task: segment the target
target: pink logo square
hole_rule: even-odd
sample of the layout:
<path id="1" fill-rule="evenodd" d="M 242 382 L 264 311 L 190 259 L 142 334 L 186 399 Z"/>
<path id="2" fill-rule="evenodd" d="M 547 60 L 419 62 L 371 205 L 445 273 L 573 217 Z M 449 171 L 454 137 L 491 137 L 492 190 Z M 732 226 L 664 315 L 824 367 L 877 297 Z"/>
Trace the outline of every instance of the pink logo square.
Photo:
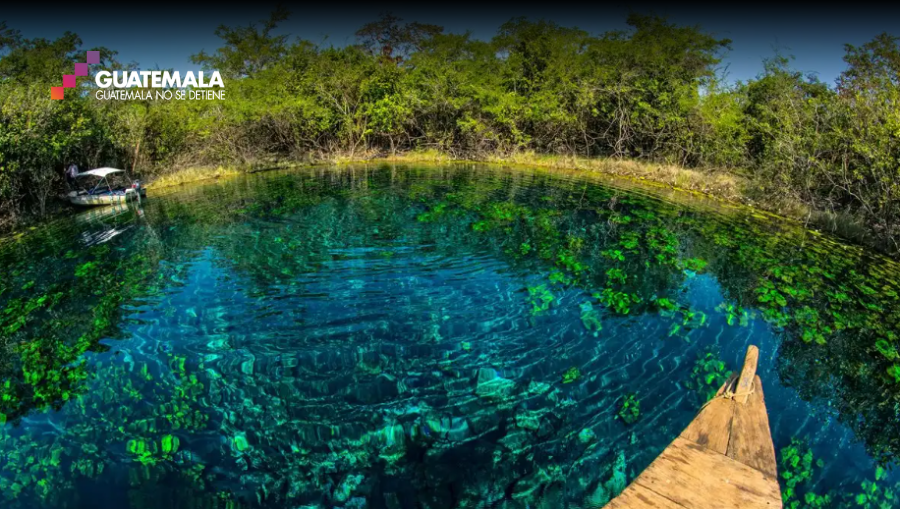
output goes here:
<path id="1" fill-rule="evenodd" d="M 100 58 L 99 51 L 87 51 L 87 55 L 86 62 L 89 64 L 97 64 L 100 62 Z"/>
<path id="2" fill-rule="evenodd" d="M 74 70 L 75 76 L 88 76 L 88 63 L 74 63 Z"/>
<path id="3" fill-rule="evenodd" d="M 63 87 L 66 88 L 75 88 L 76 86 L 76 76 L 74 75 L 63 75 Z"/>

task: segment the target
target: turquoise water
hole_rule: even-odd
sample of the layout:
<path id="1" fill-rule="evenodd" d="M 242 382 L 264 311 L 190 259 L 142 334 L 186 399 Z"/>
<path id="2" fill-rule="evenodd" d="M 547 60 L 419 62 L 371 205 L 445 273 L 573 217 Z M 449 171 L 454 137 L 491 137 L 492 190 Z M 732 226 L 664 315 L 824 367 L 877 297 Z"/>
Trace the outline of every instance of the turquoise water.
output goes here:
<path id="1" fill-rule="evenodd" d="M 753 343 L 762 351 L 759 366 L 782 475 L 782 488 L 796 507 L 895 507 L 896 471 L 891 469 L 900 450 L 897 265 L 766 216 L 676 196 L 665 198 L 571 175 L 472 166 L 370 167 L 260 174 L 152 197 L 138 208 L 97 210 L 46 225 L 0 244 L 0 495 L 5 507 L 198 508 L 278 507 L 417 508 L 486 507 L 600 507 L 637 475 L 685 427 Z"/>

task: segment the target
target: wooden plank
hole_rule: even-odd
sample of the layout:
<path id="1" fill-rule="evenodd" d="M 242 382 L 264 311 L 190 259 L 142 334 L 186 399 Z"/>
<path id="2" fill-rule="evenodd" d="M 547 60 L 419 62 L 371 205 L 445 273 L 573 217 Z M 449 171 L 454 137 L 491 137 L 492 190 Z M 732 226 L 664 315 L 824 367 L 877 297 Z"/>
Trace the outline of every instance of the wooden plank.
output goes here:
<path id="1" fill-rule="evenodd" d="M 734 399 L 739 403 L 746 403 L 748 398 L 748 394 L 752 389 L 758 362 L 759 352 L 757 346 L 751 345 L 748 348 L 739 380 L 736 388 L 734 392 L 740 395 Z"/>
<path id="2" fill-rule="evenodd" d="M 750 395 L 746 404 L 735 404 L 733 427 L 727 453 L 728 456 L 744 464 L 757 469 L 777 479 L 777 466 L 774 446 L 772 441 L 762 387 L 760 378 L 756 375 L 753 387 L 754 392 Z"/>
<path id="3" fill-rule="evenodd" d="M 668 499 L 654 492 L 643 487 L 631 484 L 617 497 L 604 507 L 614 509 L 685 509 L 683 505 L 679 505 Z"/>
<path id="4" fill-rule="evenodd" d="M 724 455 L 727 451 L 730 438 L 735 404 L 733 400 L 717 397 L 707 404 L 683 432 L 679 435 L 685 439 L 690 440 L 713 451 Z"/>
<path id="5" fill-rule="evenodd" d="M 717 509 L 730 508 L 753 509 L 781 508 L 781 497 L 777 479 L 725 456 L 711 451 L 688 440 L 679 437 L 632 483 L 654 492 L 685 508 L 698 509 Z"/>

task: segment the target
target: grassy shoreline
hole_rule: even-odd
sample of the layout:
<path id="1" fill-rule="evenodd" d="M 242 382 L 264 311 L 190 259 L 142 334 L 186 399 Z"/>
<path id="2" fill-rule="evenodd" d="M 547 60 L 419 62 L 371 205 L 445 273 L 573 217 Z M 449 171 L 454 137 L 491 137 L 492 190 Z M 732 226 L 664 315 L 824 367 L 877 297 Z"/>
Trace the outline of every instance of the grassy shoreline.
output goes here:
<path id="1" fill-rule="evenodd" d="M 412 151 L 388 156 L 379 155 L 358 157 L 335 156 L 307 162 L 286 162 L 257 167 L 222 167 L 190 167 L 173 171 L 151 179 L 147 184 L 148 189 L 159 189 L 183 185 L 191 183 L 263 171 L 327 165 L 345 165 L 383 162 L 406 163 L 469 163 L 492 164 L 514 167 L 533 167 L 594 172 L 659 184 L 669 188 L 699 193 L 726 200 L 748 204 L 749 199 L 742 189 L 750 183 L 742 177 L 725 171 L 705 171 L 685 168 L 673 165 L 625 160 L 535 154 L 531 152 L 507 156 L 493 155 L 482 158 L 457 158 L 437 151 L 429 152 Z"/>
<path id="2" fill-rule="evenodd" d="M 722 170 L 703 170 L 686 168 L 670 164 L 617 159 L 538 154 L 533 152 L 524 152 L 511 155 L 489 155 L 485 157 L 455 157 L 438 150 L 401 152 L 392 155 L 374 154 L 365 154 L 361 156 L 334 155 L 304 162 L 292 161 L 253 166 L 218 167 L 190 167 L 173 171 L 151 179 L 146 186 L 151 190 L 161 190 L 204 181 L 221 179 L 251 173 L 328 165 L 342 166 L 379 163 L 488 164 L 514 168 L 538 168 L 599 174 L 640 183 L 647 186 L 685 192 L 752 208 L 787 218 L 800 220 L 811 212 L 801 202 L 779 203 L 761 201 L 750 196 L 751 182 L 738 174 Z"/>
<path id="3" fill-rule="evenodd" d="M 353 155 L 337 154 L 301 161 L 276 161 L 251 165 L 185 167 L 148 178 L 145 185 L 150 192 L 170 193 L 185 185 L 233 178 L 239 176 L 254 173 L 332 165 L 343 166 L 358 164 L 394 163 L 407 164 L 423 163 L 438 164 L 487 164 L 520 169 L 537 168 L 600 175 L 650 188 L 688 193 L 701 198 L 754 209 L 759 212 L 802 223 L 806 227 L 834 234 L 848 241 L 870 247 L 864 226 L 845 216 L 812 209 L 800 201 L 777 201 L 761 198 L 760 193 L 754 192 L 751 180 L 734 172 L 711 169 L 692 169 L 670 164 L 608 158 L 593 158 L 523 152 L 510 155 L 493 154 L 482 157 L 458 157 L 436 150 L 417 150 L 386 155 L 372 152 Z M 35 225 L 30 221 L 5 229 L 3 236 L 8 237 Z"/>
<path id="4" fill-rule="evenodd" d="M 290 161 L 248 166 L 222 167 L 192 167 L 173 171 L 150 180 L 147 187 L 152 190 L 171 189 L 185 184 L 225 178 L 257 172 L 329 165 L 339 166 L 376 163 L 489 164 L 513 168 L 536 168 L 591 173 L 634 182 L 647 187 L 685 192 L 708 199 L 751 208 L 762 213 L 801 223 L 804 227 L 833 234 L 849 242 L 859 244 L 883 253 L 881 249 L 875 246 L 863 221 L 846 213 L 818 210 L 799 200 L 774 199 L 755 189 L 752 180 L 736 172 L 716 169 L 693 169 L 670 164 L 621 159 L 539 154 L 531 151 L 509 155 L 493 154 L 480 157 L 458 157 L 436 150 L 417 150 L 386 155 L 374 152 L 353 155 L 335 154 L 303 161 Z M 896 258 L 897 253 L 885 253 Z"/>

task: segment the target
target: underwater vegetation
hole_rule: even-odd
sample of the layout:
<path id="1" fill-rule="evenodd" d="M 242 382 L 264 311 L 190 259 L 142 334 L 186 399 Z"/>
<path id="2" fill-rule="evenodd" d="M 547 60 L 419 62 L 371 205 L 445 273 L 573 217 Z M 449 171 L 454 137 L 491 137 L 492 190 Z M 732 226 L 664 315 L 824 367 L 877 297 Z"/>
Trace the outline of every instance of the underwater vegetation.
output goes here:
<path id="1" fill-rule="evenodd" d="M 826 466 L 822 459 L 816 459 L 806 440 L 794 438 L 791 443 L 780 451 L 779 471 L 784 483 L 782 496 L 786 509 L 834 507 L 857 507 L 867 509 L 887 509 L 895 507 L 900 503 L 900 482 L 890 483 L 887 479 L 887 471 L 879 466 L 875 468 L 873 478 L 862 480 L 857 487 L 846 488 L 842 491 L 829 490 L 824 493 L 818 493 L 810 486 L 817 470 Z"/>
<path id="2" fill-rule="evenodd" d="M 733 371 L 727 369 L 726 364 L 713 351 L 709 351 L 700 354 L 694 364 L 690 378 L 684 381 L 684 386 L 696 392 L 698 406 L 703 405 L 715 396 L 718 390 L 728 379 L 731 375 Z"/>
<path id="3" fill-rule="evenodd" d="M 900 399 L 898 266 L 822 236 L 739 210 L 726 212 L 664 202 L 649 195 L 547 174 L 468 168 L 380 168 L 315 170 L 240 178 L 147 201 L 141 216 L 130 212 L 98 223 L 48 225 L 0 246 L 0 494 L 4 507 L 336 507 L 443 508 L 487 503 L 535 507 L 606 503 L 644 468 L 730 376 L 749 342 L 761 346 L 760 374 L 766 387 L 786 507 L 829 507 L 839 503 L 888 508 L 897 494 L 895 468 L 900 442 L 896 429 Z M 821 429 L 822 443 L 808 444 L 795 435 Z M 838 481 L 829 464 L 852 464 Z M 824 458 L 816 448 L 837 451 Z M 99 484 L 106 498 L 94 499 Z"/>
<path id="4" fill-rule="evenodd" d="M 640 402 L 637 398 L 637 394 L 628 394 L 622 399 L 616 416 L 623 421 L 627 425 L 635 424 L 640 417 Z"/>
<path id="5" fill-rule="evenodd" d="M 563 375 L 562 379 L 562 383 L 566 384 L 567 383 L 571 383 L 577 380 L 580 376 L 580 370 L 576 367 L 572 367 L 567 370 Z"/>

